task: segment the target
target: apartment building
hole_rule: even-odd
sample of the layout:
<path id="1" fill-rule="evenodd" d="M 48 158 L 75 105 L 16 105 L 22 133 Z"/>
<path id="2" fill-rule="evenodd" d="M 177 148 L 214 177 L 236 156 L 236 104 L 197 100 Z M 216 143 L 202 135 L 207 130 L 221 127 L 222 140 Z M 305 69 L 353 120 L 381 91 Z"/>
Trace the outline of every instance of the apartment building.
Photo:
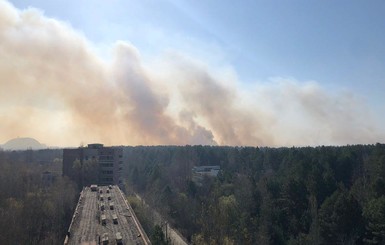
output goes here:
<path id="1" fill-rule="evenodd" d="M 87 181 L 96 180 L 98 185 L 109 185 L 113 184 L 117 185 L 121 185 L 122 183 L 121 175 L 123 167 L 123 147 L 106 147 L 102 144 L 88 144 L 88 147 L 83 147 L 68 149 L 63 149 L 63 175 L 67 176 L 85 185 L 88 185 Z"/>

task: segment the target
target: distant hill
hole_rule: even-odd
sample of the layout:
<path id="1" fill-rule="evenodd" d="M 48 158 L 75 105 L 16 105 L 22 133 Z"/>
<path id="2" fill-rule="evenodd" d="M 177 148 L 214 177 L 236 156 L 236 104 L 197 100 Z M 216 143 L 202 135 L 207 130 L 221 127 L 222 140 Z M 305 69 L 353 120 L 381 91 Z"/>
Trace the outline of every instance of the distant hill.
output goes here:
<path id="1" fill-rule="evenodd" d="M 0 146 L 2 148 L 5 150 L 23 150 L 32 149 L 34 150 L 47 148 L 47 146 L 43 144 L 42 144 L 35 139 L 31 138 L 16 138 L 8 141 L 4 144 Z"/>

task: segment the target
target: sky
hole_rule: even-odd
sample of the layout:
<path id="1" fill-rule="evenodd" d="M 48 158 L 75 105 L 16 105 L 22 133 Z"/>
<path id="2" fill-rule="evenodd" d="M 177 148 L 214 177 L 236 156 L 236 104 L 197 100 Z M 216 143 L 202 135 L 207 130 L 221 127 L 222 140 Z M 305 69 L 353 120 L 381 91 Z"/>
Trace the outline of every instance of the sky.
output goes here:
<path id="1" fill-rule="evenodd" d="M 384 142 L 385 96 L 385 2 L 379 0 L 367 1 L 350 0 L 332 1 L 299 0 L 255 1 L 132 0 L 54 1 L 41 0 L 11 1 L 0 0 L 0 143 L 16 137 L 32 137 L 47 145 L 68 146 L 99 142 L 109 145 L 183 145 L 187 144 L 272 146 L 288 146 L 366 144 Z"/>

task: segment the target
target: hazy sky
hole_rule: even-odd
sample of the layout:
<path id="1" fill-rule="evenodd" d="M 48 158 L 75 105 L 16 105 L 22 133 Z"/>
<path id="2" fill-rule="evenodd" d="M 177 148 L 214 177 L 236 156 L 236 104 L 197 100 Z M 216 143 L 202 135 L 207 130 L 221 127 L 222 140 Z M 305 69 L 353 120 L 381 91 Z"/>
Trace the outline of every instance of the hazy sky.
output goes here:
<path id="1" fill-rule="evenodd" d="M 0 143 L 14 137 L 33 137 L 46 144 L 66 146 L 99 141 L 106 144 L 198 144 L 286 146 L 301 145 L 372 143 L 384 142 L 385 136 L 385 16 L 385 1 L 284 0 L 278 1 L 232 1 L 126 0 L 0 1 Z"/>

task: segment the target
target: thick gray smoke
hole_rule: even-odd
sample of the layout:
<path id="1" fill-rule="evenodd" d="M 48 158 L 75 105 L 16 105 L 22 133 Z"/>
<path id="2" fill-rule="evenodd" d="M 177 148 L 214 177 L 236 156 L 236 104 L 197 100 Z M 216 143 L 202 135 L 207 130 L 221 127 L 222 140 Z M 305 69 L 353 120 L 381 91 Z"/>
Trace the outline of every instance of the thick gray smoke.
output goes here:
<path id="1" fill-rule="evenodd" d="M 31 9 L 20 11 L 5 1 L 0 2 L 0 142 L 19 136 L 34 137 L 49 145 L 77 145 L 82 142 L 102 142 L 106 144 L 194 144 L 257 145 L 301 145 L 371 143 L 383 140 L 383 135 L 376 127 L 365 104 L 356 96 L 347 92 L 329 93 L 315 82 L 302 82 L 277 78 L 263 84 L 258 83 L 251 89 L 246 89 L 233 78 L 226 81 L 226 76 L 221 76 L 183 54 L 173 54 L 169 57 L 157 58 L 160 65 L 148 66 L 142 62 L 139 51 L 127 42 L 118 42 L 113 46 L 112 62 L 103 61 L 96 53 L 91 43 L 83 36 L 65 23 L 45 17 L 41 12 Z"/>

